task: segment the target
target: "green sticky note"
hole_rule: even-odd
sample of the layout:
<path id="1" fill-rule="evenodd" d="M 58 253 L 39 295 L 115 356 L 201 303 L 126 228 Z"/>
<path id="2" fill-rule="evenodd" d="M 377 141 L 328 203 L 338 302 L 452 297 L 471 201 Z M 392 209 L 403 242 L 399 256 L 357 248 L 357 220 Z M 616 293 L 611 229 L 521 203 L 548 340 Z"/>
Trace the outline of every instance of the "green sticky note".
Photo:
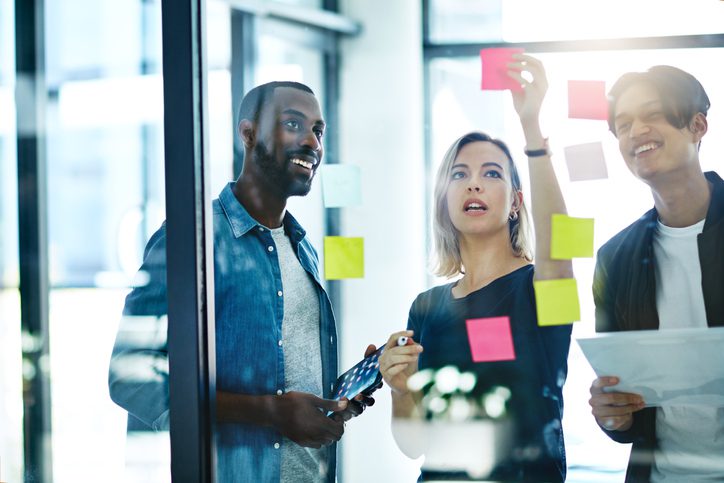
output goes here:
<path id="1" fill-rule="evenodd" d="M 324 238 L 324 262 L 325 278 L 328 280 L 334 280 L 352 278 L 364 278 L 364 241 L 362 237 L 352 237 L 328 236 Z"/>
<path id="2" fill-rule="evenodd" d="M 538 325 L 543 326 L 560 325 L 569 324 L 580 320 L 580 310 L 576 279 L 570 278 L 568 279 L 561 279 L 534 281 L 534 289 L 536 301 Z"/>
<path id="3" fill-rule="evenodd" d="M 553 214 L 551 221 L 551 259 L 558 260 L 569 260 L 573 258 L 580 258 L 593 257 L 594 218 L 576 218 L 561 214 Z"/>

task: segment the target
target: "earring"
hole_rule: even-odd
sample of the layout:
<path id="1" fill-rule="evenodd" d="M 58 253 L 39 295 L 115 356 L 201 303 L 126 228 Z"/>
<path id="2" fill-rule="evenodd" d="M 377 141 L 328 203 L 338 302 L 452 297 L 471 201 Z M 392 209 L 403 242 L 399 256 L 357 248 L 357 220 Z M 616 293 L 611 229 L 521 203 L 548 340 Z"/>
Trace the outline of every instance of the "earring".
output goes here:
<path id="1" fill-rule="evenodd" d="M 516 211 L 512 211 L 509 216 L 509 220 L 512 221 L 514 221 L 518 219 L 518 212 Z"/>

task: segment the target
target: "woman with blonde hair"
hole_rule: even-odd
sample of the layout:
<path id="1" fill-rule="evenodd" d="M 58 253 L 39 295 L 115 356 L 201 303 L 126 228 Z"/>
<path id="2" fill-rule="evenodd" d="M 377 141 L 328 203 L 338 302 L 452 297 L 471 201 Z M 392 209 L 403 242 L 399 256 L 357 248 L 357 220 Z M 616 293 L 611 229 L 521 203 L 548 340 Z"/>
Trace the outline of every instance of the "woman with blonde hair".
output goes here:
<path id="1" fill-rule="evenodd" d="M 540 327 L 537 322 L 533 280 L 572 278 L 571 261 L 550 260 L 550 215 L 567 211 L 552 165 L 547 143 L 540 130 L 539 113 L 547 87 L 545 72 L 540 60 L 520 53 L 508 72 L 524 89 L 512 92 L 513 102 L 524 132 L 533 199 L 532 216 L 537 238 L 533 249 L 525 200 L 518 172 L 508 147 L 501 141 L 479 132 L 471 132 L 456 140 L 445 155 L 436 177 L 433 228 L 436 275 L 459 279 L 431 289 L 417 296 L 410 310 L 407 330 L 392 334 L 380 359 L 380 370 L 392 393 L 394 419 L 420 417 L 422 395 L 408 386 L 408 379 L 419 370 L 440 368 L 451 365 L 462 371 L 475 373 L 477 382 L 471 395 L 478 397 L 497 387 L 506 387 L 510 395 L 506 406 L 514 423 L 510 451 L 494 467 L 488 478 L 506 481 L 565 481 L 566 468 L 562 428 L 562 387 L 566 377 L 571 326 Z M 466 325 L 466 320 L 507 317 L 513 342 L 514 360 L 473 362 Z M 421 480 L 459 478 L 465 475 L 436 472 L 423 466 Z M 400 336 L 415 338 L 406 345 L 397 347 L 396 342 Z M 529 81 L 521 75 L 524 70 L 533 78 Z"/>

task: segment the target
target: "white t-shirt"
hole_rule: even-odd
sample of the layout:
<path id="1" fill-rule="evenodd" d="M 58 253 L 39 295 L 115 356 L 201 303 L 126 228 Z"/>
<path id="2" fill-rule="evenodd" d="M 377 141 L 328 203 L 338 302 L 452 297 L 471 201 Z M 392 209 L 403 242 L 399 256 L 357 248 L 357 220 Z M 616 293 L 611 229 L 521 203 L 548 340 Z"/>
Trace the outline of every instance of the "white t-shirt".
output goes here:
<path id="1" fill-rule="evenodd" d="M 654 457 L 651 479 L 655 483 L 689 483 L 724 480 L 724 408 L 688 405 L 684 406 L 668 406 L 657 408 L 656 429 L 659 448 Z M 655 261 L 656 299 L 660 330 L 687 328 L 707 328 L 707 322 L 702 288 L 701 269 L 698 251 L 697 236 L 702 232 L 705 221 L 703 220 L 691 226 L 682 228 L 674 228 L 663 225 L 660 221 L 653 241 Z"/>

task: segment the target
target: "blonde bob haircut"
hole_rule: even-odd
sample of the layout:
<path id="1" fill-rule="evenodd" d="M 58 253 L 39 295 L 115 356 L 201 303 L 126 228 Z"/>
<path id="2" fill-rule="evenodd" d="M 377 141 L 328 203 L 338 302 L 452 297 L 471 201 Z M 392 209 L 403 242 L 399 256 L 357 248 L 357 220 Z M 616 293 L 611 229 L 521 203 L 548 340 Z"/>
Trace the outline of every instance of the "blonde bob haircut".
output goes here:
<path id="1" fill-rule="evenodd" d="M 501 140 L 493 138 L 483 132 L 471 132 L 457 139 L 447 151 L 437 172 L 434 191 L 433 224 L 433 240 L 434 244 L 432 266 L 435 275 L 449 278 L 465 273 L 461 257 L 459 243 L 459 233 L 452 223 L 449 215 L 447 203 L 447 192 L 450 182 L 450 175 L 453 164 L 462 148 L 468 144 L 476 142 L 489 142 L 501 149 L 508 159 L 511 182 L 513 191 L 518 192 L 522 191 L 521 183 L 518 171 L 507 146 Z M 525 204 L 521 203 L 517 218 L 509 221 L 509 229 L 511 245 L 514 256 L 532 261 L 532 239 L 529 216 Z"/>

